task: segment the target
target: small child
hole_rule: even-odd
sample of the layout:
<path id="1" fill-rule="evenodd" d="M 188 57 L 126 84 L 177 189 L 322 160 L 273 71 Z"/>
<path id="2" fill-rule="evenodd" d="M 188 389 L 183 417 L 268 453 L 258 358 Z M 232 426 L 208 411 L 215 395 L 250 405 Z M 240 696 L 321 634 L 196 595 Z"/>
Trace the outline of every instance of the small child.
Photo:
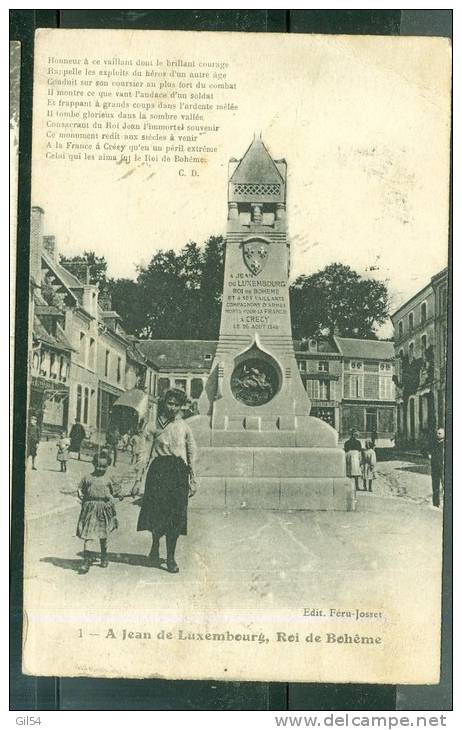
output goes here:
<path id="1" fill-rule="evenodd" d="M 372 441 L 367 441 L 365 450 L 362 453 L 362 459 L 361 464 L 364 490 L 367 491 L 372 492 L 372 482 L 376 477 L 376 473 L 375 469 L 376 465 L 376 455 Z"/>
<path id="2" fill-rule="evenodd" d="M 118 525 L 114 502 L 114 497 L 119 496 L 120 488 L 111 478 L 106 476 L 106 471 L 110 463 L 108 458 L 101 454 L 93 459 L 94 472 L 83 478 L 78 487 L 78 496 L 81 503 L 81 509 L 76 532 L 77 536 L 84 540 L 84 561 L 78 573 L 85 574 L 89 572 L 91 562 L 87 548 L 88 541 L 99 539 L 101 554 L 101 568 L 108 568 L 107 549 L 107 542 L 108 534 L 116 529 Z"/>
<path id="3" fill-rule="evenodd" d="M 61 473 L 67 472 L 67 461 L 69 453 L 70 442 L 70 438 L 67 437 L 66 431 L 63 431 L 60 438 L 57 442 L 57 459 L 60 464 L 60 469 Z"/>

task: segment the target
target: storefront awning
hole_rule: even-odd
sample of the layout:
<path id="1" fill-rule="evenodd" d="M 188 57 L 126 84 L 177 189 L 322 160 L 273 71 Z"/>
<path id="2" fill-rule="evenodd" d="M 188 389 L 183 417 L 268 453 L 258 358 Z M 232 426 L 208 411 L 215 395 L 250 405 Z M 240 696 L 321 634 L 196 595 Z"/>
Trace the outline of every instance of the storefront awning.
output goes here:
<path id="1" fill-rule="evenodd" d="M 144 416 L 148 411 L 149 401 L 148 396 L 144 391 L 134 388 L 123 393 L 114 403 L 112 407 L 127 407 L 136 410 L 140 416 Z"/>

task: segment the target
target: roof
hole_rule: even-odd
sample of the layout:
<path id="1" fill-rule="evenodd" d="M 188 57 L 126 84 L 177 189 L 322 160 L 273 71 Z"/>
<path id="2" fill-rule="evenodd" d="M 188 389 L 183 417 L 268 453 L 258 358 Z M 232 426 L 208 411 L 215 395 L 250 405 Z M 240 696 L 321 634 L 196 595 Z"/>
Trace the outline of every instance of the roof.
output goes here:
<path id="1" fill-rule="evenodd" d="M 217 341 L 193 340 L 139 340 L 136 345 L 140 351 L 160 368 L 169 370 L 184 369 L 189 370 L 198 368 L 209 370 L 216 351 Z M 207 355 L 212 356 L 206 359 Z"/>
<path id="2" fill-rule="evenodd" d="M 273 160 L 260 137 L 255 137 L 231 177 L 232 183 L 276 183 L 280 184 L 283 180 Z"/>
<path id="3" fill-rule="evenodd" d="M 58 307 L 51 305 L 36 303 L 34 307 L 35 313 L 40 316 L 64 316 L 64 312 L 61 311 Z"/>
<path id="4" fill-rule="evenodd" d="M 73 351 L 74 349 L 65 335 L 61 328 L 57 325 L 56 332 L 56 336 L 49 333 L 42 324 L 37 316 L 34 317 L 33 334 L 35 338 L 56 349 L 68 351 Z"/>
<path id="5" fill-rule="evenodd" d="M 390 315 L 392 321 L 404 310 L 416 300 L 420 297 L 425 293 L 431 294 L 433 290 L 432 284 L 433 278 L 432 280 L 426 284 L 413 295 L 408 299 L 398 308 Z"/>
<path id="6" fill-rule="evenodd" d="M 333 338 L 309 338 L 317 341 L 317 350 L 309 349 L 308 342 L 301 340 L 293 340 L 294 349 L 297 354 L 309 355 L 311 356 L 321 354 L 339 354 L 339 349 Z"/>
<path id="7" fill-rule="evenodd" d="M 101 309 L 99 313 L 100 313 L 103 318 L 111 318 L 122 319 L 120 315 L 114 310 L 107 310 Z"/>
<path id="8" fill-rule="evenodd" d="M 55 261 L 49 256 L 44 252 L 42 252 L 42 256 L 45 260 L 48 266 L 54 270 L 56 274 L 69 289 L 76 289 L 74 288 L 82 289 L 84 285 L 83 286 L 82 282 L 64 267 L 56 261 Z"/>
<path id="9" fill-rule="evenodd" d="M 334 339 L 338 346 L 340 351 L 344 357 L 366 359 L 379 359 L 383 360 L 390 359 L 394 359 L 395 355 L 393 342 L 382 340 L 370 340 L 354 338 L 347 338 L 335 336 Z"/>

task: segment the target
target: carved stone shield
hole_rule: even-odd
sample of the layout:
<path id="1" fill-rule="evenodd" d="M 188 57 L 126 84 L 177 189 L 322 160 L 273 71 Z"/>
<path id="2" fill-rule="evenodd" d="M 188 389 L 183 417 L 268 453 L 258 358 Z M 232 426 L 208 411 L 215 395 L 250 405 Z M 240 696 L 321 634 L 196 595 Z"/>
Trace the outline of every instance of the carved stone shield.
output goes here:
<path id="1" fill-rule="evenodd" d="M 257 275 L 263 270 L 268 259 L 269 251 L 269 244 L 261 240 L 255 240 L 243 243 L 243 253 L 244 263 L 252 274 Z"/>

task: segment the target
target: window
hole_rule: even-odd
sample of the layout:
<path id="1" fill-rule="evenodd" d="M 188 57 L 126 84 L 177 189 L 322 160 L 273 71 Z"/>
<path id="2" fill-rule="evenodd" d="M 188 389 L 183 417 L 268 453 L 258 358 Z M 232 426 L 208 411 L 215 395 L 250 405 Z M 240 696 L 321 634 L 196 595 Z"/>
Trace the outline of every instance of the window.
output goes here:
<path id="1" fill-rule="evenodd" d="M 377 433 L 378 427 L 378 414 L 376 408 L 366 408 L 366 432 L 371 435 Z"/>
<path id="2" fill-rule="evenodd" d="M 86 352 L 86 347 L 85 334 L 84 332 L 80 332 L 79 349 L 79 357 L 80 361 L 84 363 L 85 362 Z"/>
<path id="3" fill-rule="evenodd" d="M 400 339 L 403 335 L 403 321 L 400 321 L 398 324 L 398 335 Z"/>
<path id="4" fill-rule="evenodd" d="M 50 377 L 53 379 L 57 379 L 58 369 L 57 364 L 57 360 L 56 356 L 53 352 L 50 357 Z"/>
<path id="5" fill-rule="evenodd" d="M 427 317 L 427 304 L 428 303 L 424 302 L 421 304 L 420 311 L 420 319 L 421 323 L 424 323 L 426 321 Z"/>
<path id="6" fill-rule="evenodd" d="M 409 345 L 409 350 L 408 348 L 409 355 L 409 359 L 411 362 L 414 358 L 414 342 L 411 342 Z"/>
<path id="7" fill-rule="evenodd" d="M 320 380 L 319 383 L 319 399 L 322 400 L 330 400 L 330 384 L 328 380 Z"/>
<path id="8" fill-rule="evenodd" d="M 446 313 L 447 305 L 447 290 L 444 286 L 441 290 L 440 300 L 441 308 L 441 314 L 445 314 Z"/>
<path id="9" fill-rule="evenodd" d="M 120 383 L 121 379 L 121 366 L 122 362 L 121 357 L 118 357 L 117 360 L 117 383 Z"/>
<path id="10" fill-rule="evenodd" d="M 379 369 L 381 370 L 379 371 L 391 371 L 391 364 L 389 363 L 380 363 Z M 399 351 L 402 352 L 402 351 L 403 350 Z"/>
<path id="11" fill-rule="evenodd" d="M 83 422 L 88 425 L 88 421 L 89 399 L 89 391 L 88 387 L 84 387 L 84 397 L 83 418 Z"/>
<path id="12" fill-rule="evenodd" d="M 320 396 L 319 387 L 319 380 L 312 380 L 310 379 L 306 381 L 306 389 L 309 399 L 319 400 Z"/>
<path id="13" fill-rule="evenodd" d="M 48 374 L 49 361 L 49 357 L 48 353 L 42 351 L 41 353 L 40 370 L 40 375 L 45 376 Z"/>
<path id="14" fill-rule="evenodd" d="M 306 361 L 304 360 L 300 360 L 298 363 L 299 371 L 302 372 L 306 372 Z"/>
<path id="15" fill-rule="evenodd" d="M 204 359 L 206 360 L 204 361 L 210 362 L 212 359 L 212 355 L 210 354 L 206 354 Z"/>
<path id="16" fill-rule="evenodd" d="M 170 388 L 170 378 L 160 377 L 158 381 L 158 393 L 157 393 L 159 397 L 162 397 L 165 392 Z"/>
<path id="17" fill-rule="evenodd" d="M 409 331 L 412 331 L 414 327 L 414 316 L 412 312 L 411 312 L 408 317 L 409 329 Z"/>
<path id="18" fill-rule="evenodd" d="M 67 369 L 66 365 L 67 365 L 65 361 L 64 356 L 60 356 L 60 360 L 59 379 L 64 383 L 67 379 Z"/>
<path id="19" fill-rule="evenodd" d="M 401 359 L 401 361 L 404 357 L 404 350 L 401 348 L 399 351 L 399 356 Z"/>
<path id="20" fill-rule="evenodd" d="M 425 334 L 424 333 L 421 337 L 421 352 L 422 356 L 424 355 L 427 348 L 427 335 Z"/>
<path id="21" fill-rule="evenodd" d="M 194 399 L 198 399 L 201 395 L 203 391 L 203 383 L 202 379 L 198 378 L 193 378 L 191 381 L 191 397 Z"/>
<path id="22" fill-rule="evenodd" d="M 384 400 L 392 400 L 394 396 L 393 391 L 393 382 L 391 377 L 381 376 L 379 379 L 379 399 Z"/>
<path id="23" fill-rule="evenodd" d="M 108 377 L 109 371 L 109 370 L 110 351 L 106 349 L 105 355 L 105 364 L 104 371 L 105 377 Z"/>
<path id="24" fill-rule="evenodd" d="M 364 398 L 364 376 L 360 375 L 347 373 L 344 377 L 344 398 Z"/>
<path id="25" fill-rule="evenodd" d="M 186 379 L 175 379 L 174 383 L 175 383 L 174 387 L 184 391 L 185 393 L 186 391 L 186 386 L 187 382 Z"/>
<path id="26" fill-rule="evenodd" d="M 77 385 L 76 394 L 76 420 L 80 422 L 81 421 L 82 411 L 82 387 L 81 385 Z"/>
<path id="27" fill-rule="evenodd" d="M 89 368 L 94 369 L 95 367 L 95 339 L 91 337 L 89 341 L 89 355 L 88 362 Z"/>
<path id="28" fill-rule="evenodd" d="M 327 361 L 319 361 L 318 364 L 318 371 L 323 372 L 328 372 L 329 370 L 329 362 Z"/>
<path id="29" fill-rule="evenodd" d="M 363 363 L 360 361 L 350 361 L 350 369 L 353 370 L 362 370 L 363 368 Z"/>

